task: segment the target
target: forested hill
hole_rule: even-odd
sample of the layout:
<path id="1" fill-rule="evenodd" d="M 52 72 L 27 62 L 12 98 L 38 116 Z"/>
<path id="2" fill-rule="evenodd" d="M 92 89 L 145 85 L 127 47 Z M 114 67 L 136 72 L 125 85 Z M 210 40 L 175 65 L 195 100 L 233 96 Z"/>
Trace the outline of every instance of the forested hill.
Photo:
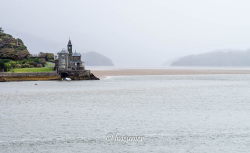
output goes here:
<path id="1" fill-rule="evenodd" d="M 88 52 L 84 54 L 84 59 L 83 59 L 86 63 L 87 66 L 112 66 L 114 65 L 112 61 L 112 60 L 105 56 L 99 53 L 95 52 Z"/>
<path id="2" fill-rule="evenodd" d="M 0 59 L 8 59 L 17 60 L 21 60 L 28 57 L 30 54 L 26 47 L 21 39 L 17 38 L 18 39 L 13 38 L 10 34 L 3 33 L 5 32 L 0 28 Z"/>
<path id="3" fill-rule="evenodd" d="M 217 66 L 221 67 L 228 66 L 250 66 L 250 50 L 242 51 L 233 50 L 230 50 L 226 51 L 218 51 L 201 54 L 195 55 L 191 55 L 182 57 L 175 61 L 170 65 L 174 66 Z"/>

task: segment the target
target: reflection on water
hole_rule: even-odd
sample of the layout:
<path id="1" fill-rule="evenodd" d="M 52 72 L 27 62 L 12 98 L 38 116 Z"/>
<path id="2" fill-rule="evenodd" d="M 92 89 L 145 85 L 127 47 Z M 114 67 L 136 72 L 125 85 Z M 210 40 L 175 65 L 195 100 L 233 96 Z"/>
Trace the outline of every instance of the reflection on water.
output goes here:
<path id="1" fill-rule="evenodd" d="M 77 152 L 171 152 L 196 152 L 220 153 L 223 152 L 231 153 L 240 152 L 249 152 L 250 148 L 250 123 L 248 119 L 250 115 L 250 75 L 192 75 L 188 76 L 140 76 L 112 77 L 98 81 L 72 81 L 28 82 L 9 82 L 0 84 L 0 152 L 8 153 L 13 152 L 56 152 L 60 153 Z M 133 136 L 138 136 L 143 137 L 142 141 L 107 141 L 107 136 L 110 132 L 127 139 Z"/>

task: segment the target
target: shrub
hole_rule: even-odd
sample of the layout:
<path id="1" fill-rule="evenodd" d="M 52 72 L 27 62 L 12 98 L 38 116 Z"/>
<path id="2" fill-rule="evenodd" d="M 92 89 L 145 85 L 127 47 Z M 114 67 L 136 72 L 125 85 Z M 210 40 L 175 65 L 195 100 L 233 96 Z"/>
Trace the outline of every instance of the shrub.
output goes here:
<path id="1" fill-rule="evenodd" d="M 4 31 L 1 26 L 0 28 L 0 33 L 3 33 Z"/>
<path id="2" fill-rule="evenodd" d="M 26 68 L 41 67 L 45 67 L 46 63 L 45 59 L 37 58 L 27 58 L 29 59 L 19 60 L 15 61 L 7 59 L 0 59 L 0 71 L 10 71 L 11 69 L 22 68 Z"/>
<path id="3" fill-rule="evenodd" d="M 54 62 L 54 54 L 52 53 L 48 53 L 40 52 L 38 56 L 41 58 L 44 58 L 46 62 L 47 61 Z"/>
<path id="4" fill-rule="evenodd" d="M 16 63 L 15 68 L 21 68 L 23 66 L 21 64 L 17 64 Z"/>

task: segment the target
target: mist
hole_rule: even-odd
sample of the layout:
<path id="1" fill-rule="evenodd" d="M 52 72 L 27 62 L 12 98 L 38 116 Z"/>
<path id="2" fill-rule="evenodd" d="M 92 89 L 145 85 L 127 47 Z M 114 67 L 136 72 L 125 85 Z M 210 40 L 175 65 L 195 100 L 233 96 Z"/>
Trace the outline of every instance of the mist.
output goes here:
<path id="1" fill-rule="evenodd" d="M 0 11 L 0 25 L 6 32 L 22 39 L 31 53 L 36 53 L 44 51 L 55 53 L 66 47 L 67 42 L 70 36 L 73 44 L 73 48 L 82 53 L 90 51 L 95 51 L 104 55 L 112 59 L 115 65 L 120 66 L 159 66 L 166 62 L 188 54 L 199 54 L 214 50 L 227 49 L 249 49 L 250 32 L 249 9 L 250 2 L 246 0 L 188 0 L 177 0 L 173 1 L 169 0 L 107 0 L 103 1 L 99 0 L 45 0 L 41 1 L 35 0 L 1 0 Z"/>

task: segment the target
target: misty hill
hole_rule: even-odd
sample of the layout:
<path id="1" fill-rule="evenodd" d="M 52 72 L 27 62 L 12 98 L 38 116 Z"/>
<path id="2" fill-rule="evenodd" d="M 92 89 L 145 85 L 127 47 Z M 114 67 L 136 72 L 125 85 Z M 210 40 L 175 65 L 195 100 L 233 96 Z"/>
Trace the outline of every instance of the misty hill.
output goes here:
<path id="1" fill-rule="evenodd" d="M 18 38 L 16 39 L 12 37 L 12 35 L 4 33 L 4 32 L 1 27 L 0 30 L 0 57 L 1 59 L 5 59 L 20 60 L 28 57 L 30 54 L 27 49 L 27 48 L 24 44 L 22 40 Z"/>
<path id="2" fill-rule="evenodd" d="M 250 66 L 250 50 L 244 51 L 235 51 L 232 50 L 228 51 L 218 51 L 201 54 L 195 55 L 191 55 L 183 57 L 175 61 L 170 65 L 174 66 L 219 66 L 217 67 L 224 66 Z"/>
<path id="3" fill-rule="evenodd" d="M 112 61 L 112 60 L 105 56 L 96 52 L 88 52 L 84 54 L 84 60 L 87 66 L 112 66 L 114 65 Z"/>

